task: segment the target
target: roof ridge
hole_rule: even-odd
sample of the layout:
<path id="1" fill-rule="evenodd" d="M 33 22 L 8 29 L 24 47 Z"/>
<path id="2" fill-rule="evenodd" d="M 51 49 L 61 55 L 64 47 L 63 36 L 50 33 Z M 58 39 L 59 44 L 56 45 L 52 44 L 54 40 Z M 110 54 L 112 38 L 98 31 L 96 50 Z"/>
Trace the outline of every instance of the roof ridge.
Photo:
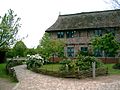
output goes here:
<path id="1" fill-rule="evenodd" d="M 112 10 L 107 10 L 101 11 L 97 11 L 85 12 L 77 13 L 69 14 L 59 15 L 60 17 L 63 16 L 68 16 L 77 15 L 84 14 L 97 13 L 106 12 L 110 12 L 115 11 L 113 12 L 118 11 L 120 11 L 120 9 L 114 9 Z"/>

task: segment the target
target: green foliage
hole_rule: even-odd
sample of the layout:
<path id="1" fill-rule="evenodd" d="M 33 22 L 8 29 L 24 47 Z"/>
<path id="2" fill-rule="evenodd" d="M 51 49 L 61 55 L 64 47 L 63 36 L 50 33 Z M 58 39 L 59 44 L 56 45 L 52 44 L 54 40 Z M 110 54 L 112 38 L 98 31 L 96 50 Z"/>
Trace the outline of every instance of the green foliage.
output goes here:
<path id="1" fill-rule="evenodd" d="M 11 48 L 7 50 L 9 51 L 6 52 L 6 56 L 7 58 L 11 58 L 15 57 L 15 53 L 13 49 Z"/>
<path id="2" fill-rule="evenodd" d="M 120 71 L 120 63 L 116 63 L 113 67 L 115 69 L 119 69 Z"/>
<path id="3" fill-rule="evenodd" d="M 109 68 L 108 69 L 108 73 L 111 75 L 118 75 L 119 74 L 120 76 L 120 69 L 116 68 L 118 69 L 114 69 L 115 64 L 105 64 L 105 67 Z"/>
<path id="4" fill-rule="evenodd" d="M 28 48 L 25 53 L 25 55 L 34 55 L 38 53 L 37 51 L 39 50 L 32 48 Z"/>
<path id="5" fill-rule="evenodd" d="M 18 41 L 13 48 L 13 54 L 16 56 L 18 56 L 22 57 L 26 56 L 25 53 L 27 49 L 26 45 L 21 41 Z"/>
<path id="6" fill-rule="evenodd" d="M 13 67 L 18 65 L 22 65 L 24 61 L 25 60 L 9 60 L 8 62 L 7 60 L 6 66 L 6 70 L 7 74 L 11 76 L 15 82 L 19 82 L 18 81 L 16 74 L 16 73 Z"/>
<path id="7" fill-rule="evenodd" d="M 87 56 L 93 56 L 92 52 L 88 51 L 80 51 L 79 50 L 78 55 Z"/>
<path id="8" fill-rule="evenodd" d="M 27 62 L 26 61 L 27 67 L 28 69 L 32 69 L 41 67 L 44 63 L 43 57 L 42 59 L 41 56 L 40 56 L 36 54 L 37 55 L 33 55 L 29 56 Z"/>
<path id="9" fill-rule="evenodd" d="M 8 79 L 13 82 L 17 82 L 17 79 L 15 75 L 17 75 L 15 73 L 11 74 L 13 75 L 7 74 L 6 69 L 6 63 L 2 63 L 4 64 L 0 64 L 0 78 L 4 78 Z"/>
<path id="10" fill-rule="evenodd" d="M 56 55 L 62 57 L 64 56 L 64 42 L 63 42 L 59 40 L 54 40 L 50 39 L 50 37 L 48 33 L 45 33 L 41 41 L 40 42 L 40 43 L 37 48 L 37 49 L 39 53 L 43 58 L 48 59 L 54 55 Z"/>
<path id="11" fill-rule="evenodd" d="M 66 64 L 68 64 L 72 61 L 69 59 L 65 60 L 67 59 L 65 59 L 61 61 L 58 63 L 65 65 Z"/>
<path id="12" fill-rule="evenodd" d="M 6 54 L 6 51 L 0 49 L 0 63 L 4 63 L 6 60 L 6 56 L 5 58 Z"/>
<path id="13" fill-rule="evenodd" d="M 6 72 L 6 64 L 4 63 L 2 64 L 0 64 L 0 77 L 4 78 L 8 78 L 8 76 Z"/>
<path id="14" fill-rule="evenodd" d="M 59 69 L 61 66 L 61 64 L 46 64 L 41 67 L 39 68 L 42 69 L 49 71 L 59 71 Z"/>
<path id="15" fill-rule="evenodd" d="M 70 71 L 75 72 L 77 72 L 79 69 L 79 71 L 90 70 L 92 67 L 92 62 L 96 62 L 96 68 L 98 68 L 102 66 L 102 63 L 98 61 L 95 57 L 90 56 L 86 56 L 78 55 L 77 60 L 66 60 L 59 62 L 63 65 L 62 66 L 60 69 L 61 71 L 72 72 Z"/>
<path id="16" fill-rule="evenodd" d="M 7 73 L 10 73 L 12 71 L 9 69 L 12 69 L 10 68 L 18 65 L 22 65 L 24 61 L 25 60 L 10 60 L 8 61 L 7 62 L 6 67 Z"/>
<path id="17" fill-rule="evenodd" d="M 27 68 L 29 69 L 41 67 L 43 64 L 40 60 L 37 60 L 34 59 L 27 61 Z"/>
<path id="18" fill-rule="evenodd" d="M 96 68 L 98 68 L 103 64 L 94 57 L 90 56 L 83 56 L 79 55 L 77 58 L 76 65 L 78 66 L 79 70 L 88 70 L 92 68 L 92 62 L 96 62 Z"/>
<path id="19" fill-rule="evenodd" d="M 16 14 L 14 14 L 14 11 L 10 9 L 9 11 L 8 9 L 8 13 L 7 13 L 1 18 L 0 19 L 1 19 L 0 22 L 1 20 L 0 25 L 0 48 L 4 48 L 8 47 L 13 44 L 14 44 L 14 43 L 16 40 L 16 36 L 20 27 L 19 20 L 20 22 L 20 18 L 19 17 L 18 19 Z"/>
<path id="20" fill-rule="evenodd" d="M 100 37 L 98 37 L 98 36 L 93 39 L 92 38 L 92 43 L 91 43 L 93 47 L 94 50 L 101 50 L 105 52 L 105 56 L 116 56 L 114 55 L 118 52 L 117 51 L 120 47 L 118 46 L 120 46 L 119 42 L 117 42 L 116 38 L 112 35 L 114 34 L 109 33 L 104 35 Z"/>
<path id="21" fill-rule="evenodd" d="M 72 78 L 81 78 L 92 77 L 92 71 L 91 70 L 87 70 L 79 71 L 79 72 L 75 70 L 77 69 L 72 68 L 75 67 L 76 67 L 72 61 L 72 64 L 70 64 L 71 66 L 69 67 L 72 67 L 68 72 L 67 67 L 66 70 L 59 71 L 61 70 L 59 69 L 63 66 L 64 66 L 66 65 L 58 64 L 48 64 L 44 65 L 39 68 L 32 69 L 32 71 L 43 74 L 48 75 L 49 75 L 57 77 L 62 77 L 69 78 L 67 77 Z M 102 75 L 106 75 L 107 73 L 107 69 L 103 67 L 99 67 L 101 68 L 97 68 L 96 71 L 96 75 L 98 76 Z"/>

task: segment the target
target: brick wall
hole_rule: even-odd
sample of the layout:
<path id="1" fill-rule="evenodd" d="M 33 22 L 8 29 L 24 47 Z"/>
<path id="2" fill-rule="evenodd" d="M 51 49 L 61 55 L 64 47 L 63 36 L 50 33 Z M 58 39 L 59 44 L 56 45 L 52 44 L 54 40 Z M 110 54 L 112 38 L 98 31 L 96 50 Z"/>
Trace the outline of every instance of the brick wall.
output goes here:
<path id="1" fill-rule="evenodd" d="M 103 57 L 99 57 L 98 59 L 104 63 L 106 64 L 117 63 L 118 63 L 120 58 L 112 57 L 105 57 L 107 58 Z"/>

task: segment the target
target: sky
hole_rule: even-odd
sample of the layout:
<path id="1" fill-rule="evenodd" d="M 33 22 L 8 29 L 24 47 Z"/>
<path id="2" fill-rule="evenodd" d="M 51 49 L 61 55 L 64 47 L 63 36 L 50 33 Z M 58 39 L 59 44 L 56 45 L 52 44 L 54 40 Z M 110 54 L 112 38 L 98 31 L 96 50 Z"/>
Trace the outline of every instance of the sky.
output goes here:
<path id="1" fill-rule="evenodd" d="M 14 11 L 17 15 L 17 16 L 21 18 L 21 19 L 20 23 L 22 24 L 20 29 L 18 33 L 18 37 L 20 38 L 28 36 L 26 37 L 28 38 L 23 39 L 23 41 L 28 48 L 35 48 L 39 43 L 44 34 L 46 29 L 48 28 L 53 24 L 54 24 L 57 19 L 60 13 L 62 15 L 67 14 L 71 14 L 84 12 L 97 11 L 108 10 L 112 9 L 112 7 L 110 3 L 109 4 L 110 0 L 0 0 L 0 16 L 2 16 L 10 9 L 14 10 Z"/>

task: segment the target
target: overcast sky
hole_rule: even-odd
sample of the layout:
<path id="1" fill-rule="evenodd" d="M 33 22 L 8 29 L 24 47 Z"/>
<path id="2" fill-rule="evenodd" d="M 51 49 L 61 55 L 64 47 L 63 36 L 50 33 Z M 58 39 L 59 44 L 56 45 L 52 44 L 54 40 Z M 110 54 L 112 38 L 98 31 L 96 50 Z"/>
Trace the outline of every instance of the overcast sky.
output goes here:
<path id="1" fill-rule="evenodd" d="M 46 29 L 50 27 L 57 19 L 59 14 L 59 11 L 62 15 L 65 14 L 71 14 L 83 12 L 96 11 L 107 10 L 112 9 L 111 5 L 107 3 L 105 3 L 105 1 L 108 2 L 111 0 L 0 0 L 0 16 L 3 16 L 5 12 L 7 12 L 8 8 L 9 9 L 15 10 L 13 11 L 21 18 L 21 22 L 22 26 L 20 29 L 19 34 L 20 37 L 28 36 L 27 38 L 23 40 L 27 47 L 30 48 L 36 47 L 39 43 L 39 41 L 42 37 Z"/>

